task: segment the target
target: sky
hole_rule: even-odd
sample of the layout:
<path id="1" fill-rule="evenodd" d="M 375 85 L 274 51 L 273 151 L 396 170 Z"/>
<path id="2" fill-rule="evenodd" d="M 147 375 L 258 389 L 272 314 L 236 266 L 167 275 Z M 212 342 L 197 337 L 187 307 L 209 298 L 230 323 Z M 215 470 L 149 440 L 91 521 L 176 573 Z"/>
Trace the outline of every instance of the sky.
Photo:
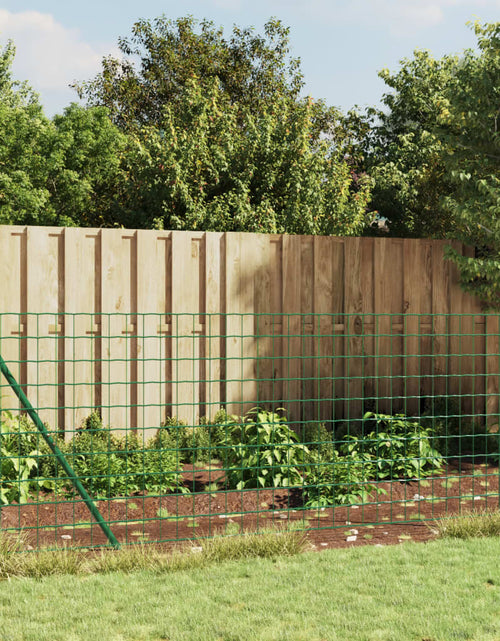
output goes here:
<path id="1" fill-rule="evenodd" d="M 39 93 L 48 116 L 60 113 L 73 101 L 78 101 L 76 93 L 68 85 L 74 81 L 89 80 L 99 71 L 103 55 L 118 55 L 118 38 L 128 36 L 135 21 L 141 18 L 150 19 L 163 15 L 173 19 L 187 15 L 212 20 L 229 34 L 234 24 L 244 27 L 254 27 L 257 33 L 263 33 L 263 26 L 270 17 L 277 17 L 290 28 L 291 54 L 299 58 L 306 83 L 304 93 L 343 109 L 378 104 L 386 88 L 376 73 L 384 67 L 396 72 L 401 59 L 411 57 L 415 48 L 428 49 L 437 57 L 475 46 L 475 37 L 466 22 L 477 19 L 484 23 L 500 21 L 500 0 L 139 0 L 0 0 L 0 48 L 12 39 L 17 49 L 13 70 L 16 79 L 25 80 Z"/>

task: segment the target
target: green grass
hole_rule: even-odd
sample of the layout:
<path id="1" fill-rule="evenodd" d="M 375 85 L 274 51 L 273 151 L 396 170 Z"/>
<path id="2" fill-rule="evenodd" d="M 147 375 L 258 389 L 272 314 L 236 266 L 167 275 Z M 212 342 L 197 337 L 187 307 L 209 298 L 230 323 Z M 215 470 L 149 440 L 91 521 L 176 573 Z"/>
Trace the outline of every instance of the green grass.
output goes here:
<path id="1" fill-rule="evenodd" d="M 455 640 L 493 641 L 500 639 L 500 538 L 470 540 L 442 539 L 425 545 L 405 543 L 398 546 L 366 547 L 310 553 L 290 557 L 274 556 L 263 558 L 238 557 L 235 561 L 212 563 L 227 556 L 220 548 L 209 563 L 202 552 L 188 554 L 189 565 L 167 574 L 144 546 L 137 548 L 131 567 L 144 568 L 137 572 L 111 572 L 99 575 L 53 576 L 39 580 L 14 579 L 0 583 L 0 638 L 4 641 L 139 641 L 408 641 L 450 641 Z M 119 558 L 119 553 L 107 554 L 109 572 L 114 569 L 111 560 Z"/>
<path id="2" fill-rule="evenodd" d="M 431 528 L 436 530 L 439 536 L 443 537 L 465 539 L 481 537 L 500 537 L 500 512 L 490 512 L 472 511 L 459 517 L 455 516 L 451 516 L 436 520 L 432 525 Z"/>

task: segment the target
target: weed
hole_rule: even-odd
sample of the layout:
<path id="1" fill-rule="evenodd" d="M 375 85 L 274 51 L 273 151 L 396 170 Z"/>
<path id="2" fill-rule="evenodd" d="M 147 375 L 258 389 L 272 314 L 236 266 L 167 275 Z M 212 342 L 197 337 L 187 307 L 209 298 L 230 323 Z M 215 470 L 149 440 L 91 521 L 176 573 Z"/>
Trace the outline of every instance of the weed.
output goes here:
<path id="1" fill-rule="evenodd" d="M 90 555 L 84 551 L 65 548 L 27 552 L 27 539 L 22 536 L 13 536 L 0 532 L 0 581 L 14 576 L 38 578 L 55 575 L 108 573 L 116 571 L 129 572 L 148 570 L 159 573 L 202 567 L 228 560 L 257 558 L 271 558 L 296 555 L 304 550 L 306 543 L 305 534 L 294 527 L 267 528 L 259 533 L 246 533 L 239 536 L 220 536 L 209 539 L 200 539 L 196 542 L 202 548 L 199 554 L 191 554 L 189 549 L 170 552 L 161 551 L 150 544 L 146 545 L 148 534 L 142 531 L 131 533 L 139 539 L 139 543 L 117 551 L 103 550 L 98 554 Z"/>
<path id="2" fill-rule="evenodd" d="M 458 516 L 448 516 L 434 521 L 431 527 L 437 531 L 439 537 L 447 537 L 465 539 L 480 537 L 500 536 L 500 512 L 472 511 Z"/>

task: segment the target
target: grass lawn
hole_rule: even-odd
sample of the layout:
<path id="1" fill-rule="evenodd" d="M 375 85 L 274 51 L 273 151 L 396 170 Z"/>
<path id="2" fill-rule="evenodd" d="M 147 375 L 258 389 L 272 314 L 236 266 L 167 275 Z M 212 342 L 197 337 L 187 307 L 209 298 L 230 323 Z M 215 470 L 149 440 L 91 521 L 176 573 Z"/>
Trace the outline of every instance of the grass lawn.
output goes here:
<path id="1" fill-rule="evenodd" d="M 201 568 L 161 574 L 149 571 L 75 576 L 54 576 L 38 580 L 18 578 L 0 582 L 0 641 L 120 641 L 124 640 L 215 641 L 289 640 L 396 641 L 492 641 L 500 638 L 500 537 L 468 540 L 445 539 L 426 544 L 407 543 L 391 547 L 368 547 L 301 554 L 296 556 L 226 562 Z"/>

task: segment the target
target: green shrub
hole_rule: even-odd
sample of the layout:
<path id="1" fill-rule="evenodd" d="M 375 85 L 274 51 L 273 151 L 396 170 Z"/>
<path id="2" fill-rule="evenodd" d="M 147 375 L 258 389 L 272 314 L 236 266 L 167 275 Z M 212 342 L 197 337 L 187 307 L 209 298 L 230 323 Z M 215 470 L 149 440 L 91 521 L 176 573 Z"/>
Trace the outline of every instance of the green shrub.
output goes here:
<path id="1" fill-rule="evenodd" d="M 298 442 L 297 435 L 288 427 L 285 417 L 273 412 L 255 408 L 246 414 L 241 422 L 228 424 L 227 428 L 229 433 L 230 439 L 224 454 L 224 462 L 227 467 L 226 478 L 229 487 L 238 489 L 260 487 L 288 487 L 302 484 L 302 471 L 309 451 L 306 446 Z"/>
<path id="2" fill-rule="evenodd" d="M 499 447 L 499 434 L 489 433 L 488 429 L 480 419 L 476 417 L 462 415 L 460 407 L 460 399 L 456 397 L 440 397 L 427 400 L 424 415 L 421 420 L 422 424 L 432 429 L 434 437 L 433 442 L 434 447 L 444 456 L 462 456 L 466 455 L 484 457 L 494 461 L 498 461 Z"/>
<path id="3" fill-rule="evenodd" d="M 26 435 L 20 427 L 20 422 L 13 420 L 9 413 L 4 412 L 0 424 L 0 505 L 15 502 L 24 503 L 28 500 L 30 491 L 34 487 L 30 477 L 33 471 L 37 466 L 38 449 L 33 449 L 31 435 Z"/>
<path id="4" fill-rule="evenodd" d="M 151 442 L 150 446 L 155 449 L 159 449 L 170 450 L 174 452 L 179 462 L 192 463 L 209 460 L 211 447 L 210 436 L 209 430 L 206 425 L 194 426 L 189 426 L 184 422 L 179 420 L 175 417 L 169 417 L 162 424 L 156 435 Z"/>
<path id="5" fill-rule="evenodd" d="M 178 461 L 175 452 L 164 445 L 161 441 L 161 437 L 151 439 L 146 446 L 133 431 L 121 436 L 114 435 L 110 429 L 103 427 L 99 416 L 94 414 L 86 419 L 71 441 L 67 443 L 61 443 L 60 447 L 73 469 L 91 495 L 97 498 L 108 498 L 128 495 L 145 490 L 149 492 L 163 492 L 184 491 L 178 467 Z M 59 478 L 57 486 L 70 493 L 74 493 L 73 485 L 56 461 L 55 476 Z"/>
<path id="6" fill-rule="evenodd" d="M 370 472 L 374 480 L 380 480 L 402 478 L 420 478 L 441 472 L 443 463 L 443 456 L 431 445 L 434 435 L 432 429 L 415 422 L 400 414 L 393 416 L 368 412 L 364 417 L 364 421 L 376 428 L 362 437 L 346 436 L 345 441 L 338 446 L 340 454 L 362 462 Z"/>
<path id="7" fill-rule="evenodd" d="M 222 409 L 217 412 L 212 420 L 202 417 L 197 426 L 190 426 L 175 417 L 169 417 L 163 422 L 152 442 L 152 446 L 176 451 L 180 462 L 190 463 L 207 462 L 213 459 L 223 459 L 230 436 L 229 427 L 240 419 L 229 415 Z"/>
<path id="8" fill-rule="evenodd" d="M 0 422 L 0 505 L 14 502 L 25 503 L 29 498 L 30 493 L 40 489 L 52 489 L 53 481 L 46 479 L 37 479 L 40 463 L 47 459 L 50 449 L 41 435 L 30 419 L 26 415 L 14 416 L 9 411 L 3 411 Z"/>
<path id="9" fill-rule="evenodd" d="M 303 496 L 306 507 L 312 508 L 317 507 L 327 507 L 364 502 L 372 492 L 376 490 L 376 486 L 369 482 L 370 478 L 371 466 L 351 456 L 340 456 L 336 450 L 332 461 L 314 464 L 308 467 L 304 474 Z M 378 489 L 379 494 L 386 491 Z"/>
<path id="10" fill-rule="evenodd" d="M 332 462 L 334 455 L 334 443 L 332 437 L 332 433 L 326 428 L 324 423 L 318 422 L 308 422 L 300 425 L 298 429 L 298 434 L 300 442 L 307 446 L 310 452 L 312 462 L 318 462 L 323 461 Z"/>

